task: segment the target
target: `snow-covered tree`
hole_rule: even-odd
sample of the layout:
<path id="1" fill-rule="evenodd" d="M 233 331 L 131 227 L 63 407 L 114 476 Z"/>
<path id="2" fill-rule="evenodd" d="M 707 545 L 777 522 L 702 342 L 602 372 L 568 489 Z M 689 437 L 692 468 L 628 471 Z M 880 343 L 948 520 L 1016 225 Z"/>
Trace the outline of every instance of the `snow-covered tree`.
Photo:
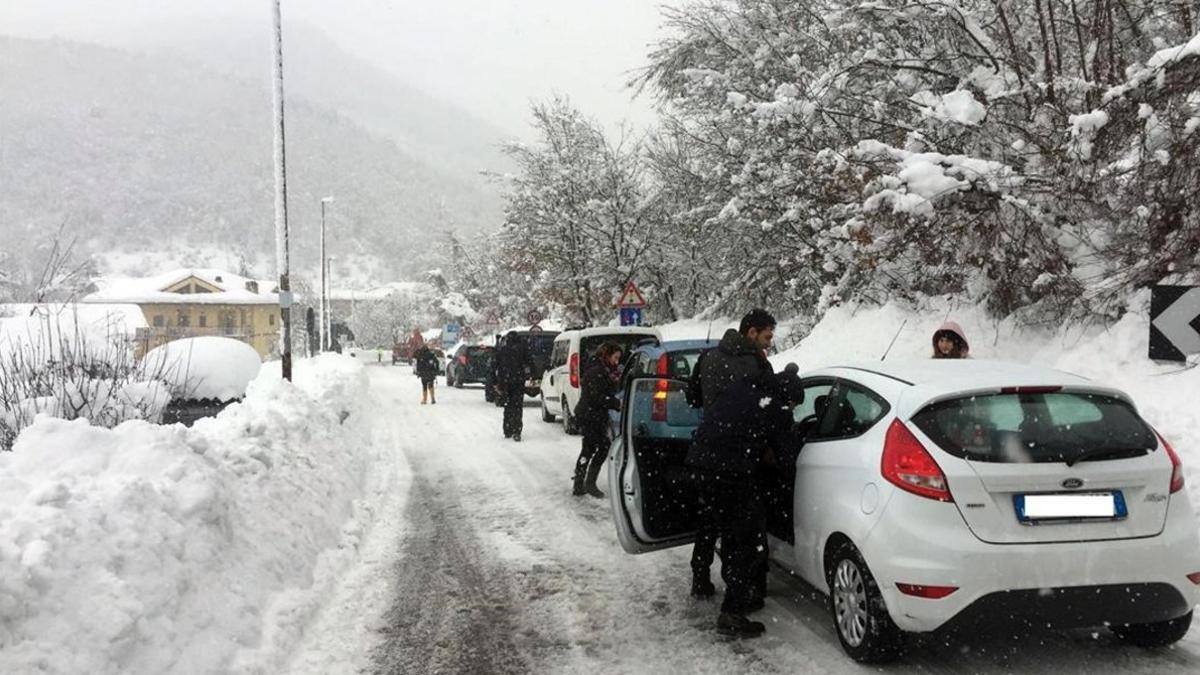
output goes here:
<path id="1" fill-rule="evenodd" d="M 588 322 L 599 321 L 611 311 L 611 303 L 626 283 L 642 271 L 654 233 L 653 210 L 648 208 L 643 158 L 638 144 L 625 137 L 613 142 L 606 138 L 601 128 L 561 98 L 534 105 L 532 111 L 538 141 L 535 145 L 512 144 L 505 150 L 518 166 L 518 173 L 510 178 L 506 216 L 498 254 L 503 265 L 526 280 L 532 302 L 544 306 L 561 306 Z"/>
<path id="2" fill-rule="evenodd" d="M 928 293 L 961 293 L 1001 314 L 1033 309 L 1054 317 L 1065 308 L 1094 309 L 1104 282 L 1122 288 L 1155 280 L 1166 270 L 1195 265 L 1195 194 L 1196 96 L 1195 3 L 1037 0 L 955 2 L 724 0 L 697 2 L 667 11 L 667 37 L 656 47 L 640 83 L 660 95 L 666 138 L 684 146 L 664 185 L 676 219 L 705 219 L 699 226 L 724 260 L 714 296 L 728 304 L 767 303 L 801 312 L 852 296 L 869 298 Z M 1107 108 L 1122 113 L 1125 125 L 1106 133 Z"/>

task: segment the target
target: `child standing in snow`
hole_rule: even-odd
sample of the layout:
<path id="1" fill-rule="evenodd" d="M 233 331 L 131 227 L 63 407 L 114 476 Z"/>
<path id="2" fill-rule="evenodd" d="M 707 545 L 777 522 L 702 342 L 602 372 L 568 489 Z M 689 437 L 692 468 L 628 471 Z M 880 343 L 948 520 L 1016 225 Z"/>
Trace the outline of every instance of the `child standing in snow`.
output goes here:
<path id="1" fill-rule="evenodd" d="M 933 359 L 962 359 L 969 358 L 969 346 L 964 333 L 960 325 L 953 321 L 947 321 L 932 335 Z"/>

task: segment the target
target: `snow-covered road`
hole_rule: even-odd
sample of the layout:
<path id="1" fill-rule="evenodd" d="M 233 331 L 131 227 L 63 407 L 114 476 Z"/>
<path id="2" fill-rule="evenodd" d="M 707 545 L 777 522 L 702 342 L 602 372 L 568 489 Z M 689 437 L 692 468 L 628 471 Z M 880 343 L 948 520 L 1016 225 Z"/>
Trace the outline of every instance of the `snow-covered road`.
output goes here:
<path id="1" fill-rule="evenodd" d="M 394 498 L 381 504 L 376 525 L 364 544 L 360 568 L 346 576 L 340 594 L 318 619 L 293 662 L 293 672 L 474 673 L 875 672 L 855 665 L 842 654 L 820 598 L 783 573 L 773 573 L 767 608 L 755 616 L 769 625 L 765 639 L 741 642 L 721 640 L 712 629 L 716 604 L 689 598 L 688 550 L 627 556 L 616 541 L 605 501 L 569 496 L 569 482 L 579 439 L 564 435 L 559 425 L 542 424 L 535 402 L 526 406 L 524 443 L 502 440 L 499 410 L 484 402 L 481 390 L 440 389 L 438 406 L 419 406 L 419 386 L 407 367 L 370 367 L 372 386 L 393 414 L 378 423 L 394 427 L 399 478 Z M 1103 631 L 924 640 L 888 672 L 1063 672 L 1192 673 L 1200 671 L 1200 627 L 1175 649 L 1151 654 L 1119 644 Z"/>

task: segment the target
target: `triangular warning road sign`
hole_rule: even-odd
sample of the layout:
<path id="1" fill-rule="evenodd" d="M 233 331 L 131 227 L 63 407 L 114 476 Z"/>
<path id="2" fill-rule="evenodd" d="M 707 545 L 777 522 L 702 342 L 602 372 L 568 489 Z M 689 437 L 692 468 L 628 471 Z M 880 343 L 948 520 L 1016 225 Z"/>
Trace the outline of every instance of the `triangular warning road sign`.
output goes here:
<path id="1" fill-rule="evenodd" d="M 646 304 L 646 300 L 634 282 L 630 281 L 626 285 L 618 301 L 617 306 L 623 308 L 629 308 L 644 307 Z"/>

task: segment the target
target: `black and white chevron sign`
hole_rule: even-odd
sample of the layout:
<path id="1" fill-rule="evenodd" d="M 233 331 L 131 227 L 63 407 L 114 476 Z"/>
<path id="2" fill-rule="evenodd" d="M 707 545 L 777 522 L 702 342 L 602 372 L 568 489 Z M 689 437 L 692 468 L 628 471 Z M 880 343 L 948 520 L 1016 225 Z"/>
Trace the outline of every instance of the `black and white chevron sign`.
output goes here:
<path id="1" fill-rule="evenodd" d="M 1149 357 L 1154 360 L 1173 361 L 1186 361 L 1189 355 L 1200 354 L 1200 286 L 1159 285 L 1152 288 Z"/>

